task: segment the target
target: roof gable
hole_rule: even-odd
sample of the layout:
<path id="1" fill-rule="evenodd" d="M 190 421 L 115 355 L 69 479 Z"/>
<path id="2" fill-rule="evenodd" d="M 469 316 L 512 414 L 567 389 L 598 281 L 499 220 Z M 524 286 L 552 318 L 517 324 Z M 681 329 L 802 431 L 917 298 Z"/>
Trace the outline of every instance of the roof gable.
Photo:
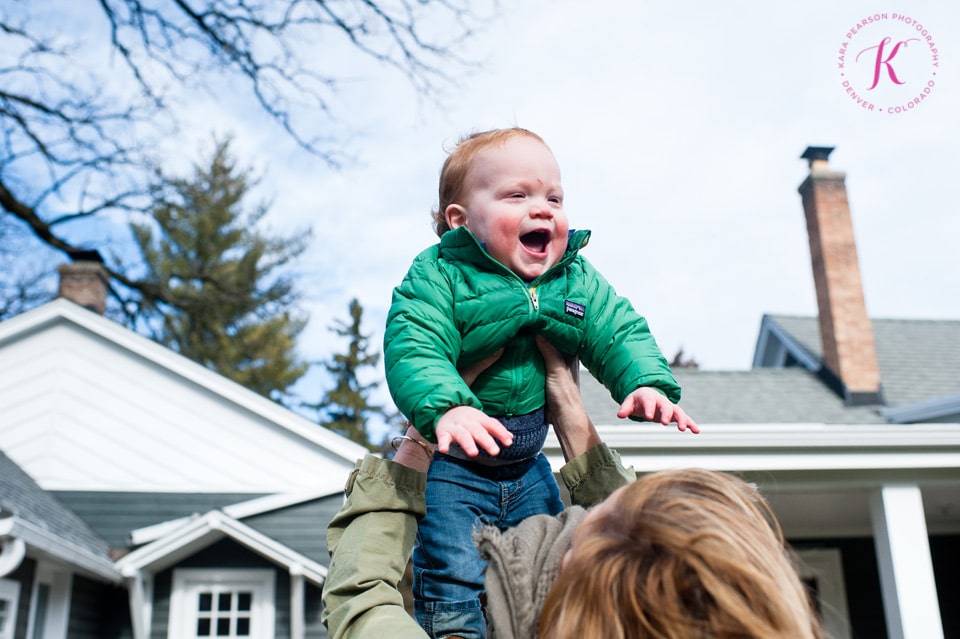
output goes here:
<path id="1" fill-rule="evenodd" d="M 112 490 L 152 492 L 307 492 L 325 477 L 341 481 L 366 449 L 121 326 L 62 298 L 0 323 L 0 357 L 7 364 L 0 372 L 0 411 L 6 417 L 0 425 L 0 447 L 48 490 Z"/>
<path id="2" fill-rule="evenodd" d="M 143 570 L 155 572 L 168 568 L 225 537 L 229 538 L 293 573 L 300 574 L 321 587 L 326 576 L 326 568 L 322 565 L 219 511 L 210 511 L 204 515 L 193 519 L 178 527 L 159 539 L 130 553 L 116 562 L 117 567 L 124 576 L 131 577 Z"/>
<path id="3" fill-rule="evenodd" d="M 235 502 L 218 509 L 228 516 L 240 520 L 257 517 L 275 511 L 287 509 L 335 495 L 340 495 L 344 492 L 342 482 L 332 483 L 328 481 L 326 486 L 317 485 L 317 490 L 310 493 L 282 494 L 275 494 L 257 497 L 239 502 Z M 133 546 L 137 546 L 151 542 L 164 536 L 191 518 L 187 516 L 167 520 L 147 526 L 134 529 L 129 534 L 128 542 Z"/>

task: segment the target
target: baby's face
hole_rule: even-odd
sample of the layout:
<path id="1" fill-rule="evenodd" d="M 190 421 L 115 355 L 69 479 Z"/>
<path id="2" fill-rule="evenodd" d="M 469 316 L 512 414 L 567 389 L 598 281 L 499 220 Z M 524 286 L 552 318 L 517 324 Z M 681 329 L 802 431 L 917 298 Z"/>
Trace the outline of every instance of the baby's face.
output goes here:
<path id="1" fill-rule="evenodd" d="M 485 149 L 474 158 L 467 173 L 465 194 L 461 202 L 447 208 L 447 219 L 452 229 L 465 224 L 492 257 L 527 281 L 534 279 L 558 262 L 567 248 L 569 224 L 563 208 L 563 195 L 559 166 L 548 148 L 533 138 L 514 136 L 503 144 Z"/>

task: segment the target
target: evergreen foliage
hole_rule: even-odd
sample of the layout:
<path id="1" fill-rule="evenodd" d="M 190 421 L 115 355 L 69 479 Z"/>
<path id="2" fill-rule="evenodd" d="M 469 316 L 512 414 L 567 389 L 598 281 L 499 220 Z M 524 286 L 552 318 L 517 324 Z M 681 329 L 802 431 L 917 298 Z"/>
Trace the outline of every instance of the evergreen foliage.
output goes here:
<path id="1" fill-rule="evenodd" d="M 309 233 L 301 233 L 288 238 L 268 236 L 262 229 L 262 222 L 269 209 L 265 204 L 246 206 L 247 195 L 256 182 L 249 169 L 239 169 L 230 154 L 229 140 L 218 142 L 207 166 L 196 166 L 192 178 L 162 177 L 157 187 L 151 221 L 131 225 L 147 269 L 147 278 L 163 294 L 145 301 L 140 310 L 156 340 L 179 353 L 267 397 L 282 401 L 288 390 L 306 371 L 308 366 L 295 355 L 295 342 L 306 323 L 294 307 L 299 297 L 287 265 L 305 249 Z"/>
<path id="2" fill-rule="evenodd" d="M 371 396 L 381 382 L 362 383 L 360 379 L 366 371 L 376 369 L 380 359 L 380 352 L 371 351 L 369 340 L 370 336 L 363 333 L 361 327 L 363 308 L 356 298 L 349 303 L 349 321 L 337 320 L 330 330 L 348 341 L 346 351 L 332 355 L 330 360 L 323 364 L 334 380 L 334 387 L 326 392 L 319 403 L 304 405 L 321 413 L 320 424 L 339 434 L 376 451 L 380 451 L 380 443 L 372 442 L 368 430 L 370 416 L 380 416 L 390 423 L 395 418 L 381 406 L 372 403 Z"/>

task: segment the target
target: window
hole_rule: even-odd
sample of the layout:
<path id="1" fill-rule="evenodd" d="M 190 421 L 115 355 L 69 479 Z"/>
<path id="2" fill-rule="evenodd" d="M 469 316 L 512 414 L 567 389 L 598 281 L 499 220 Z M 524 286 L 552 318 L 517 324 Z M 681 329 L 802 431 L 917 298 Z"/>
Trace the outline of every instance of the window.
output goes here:
<path id="1" fill-rule="evenodd" d="M 0 579 L 0 639 L 13 639 L 16 622 L 16 618 L 19 601 L 20 583 L 4 579 Z"/>
<path id="2" fill-rule="evenodd" d="M 226 638 L 267 639 L 274 635 L 274 595 L 275 571 L 267 569 L 245 570 L 179 569 L 174 571 L 169 630 L 170 639 Z"/>
<path id="3" fill-rule="evenodd" d="M 206 591 L 202 590 L 197 593 L 198 602 L 197 637 L 250 637 L 250 627 L 253 593 L 245 590 L 223 591 L 218 592 L 213 590 Z"/>

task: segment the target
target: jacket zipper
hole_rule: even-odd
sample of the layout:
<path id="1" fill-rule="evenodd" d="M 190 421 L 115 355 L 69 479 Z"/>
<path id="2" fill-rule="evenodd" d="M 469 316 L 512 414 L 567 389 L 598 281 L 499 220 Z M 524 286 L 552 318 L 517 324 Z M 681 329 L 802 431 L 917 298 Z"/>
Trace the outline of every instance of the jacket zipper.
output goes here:
<path id="1" fill-rule="evenodd" d="M 531 286 L 528 290 L 531 300 L 533 304 L 534 310 L 539 311 L 539 302 L 536 289 L 536 286 Z"/>

